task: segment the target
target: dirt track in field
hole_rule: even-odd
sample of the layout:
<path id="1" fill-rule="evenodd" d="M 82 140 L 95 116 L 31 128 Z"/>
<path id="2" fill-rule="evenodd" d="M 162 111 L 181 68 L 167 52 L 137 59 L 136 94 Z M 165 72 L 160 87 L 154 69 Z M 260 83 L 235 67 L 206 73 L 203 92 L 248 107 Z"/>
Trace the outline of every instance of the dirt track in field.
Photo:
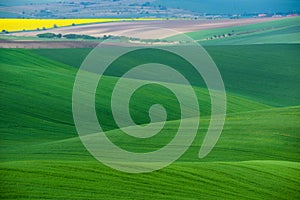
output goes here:
<path id="1" fill-rule="evenodd" d="M 57 34 L 61 33 L 62 35 L 74 33 L 75 34 L 83 34 L 98 37 L 102 37 L 105 35 L 121 36 L 134 37 L 145 39 L 159 39 L 179 34 L 180 33 L 190 32 L 200 30 L 205 30 L 209 29 L 236 26 L 251 24 L 262 22 L 275 20 L 275 18 L 253 18 L 249 19 L 231 19 L 209 20 L 168 20 L 146 21 L 120 22 L 104 23 L 69 27 L 65 27 L 41 31 L 11 33 L 10 35 L 19 36 L 36 36 L 37 34 L 50 32 Z M 6 42 L 2 40 L 0 43 L 0 48 L 67 48 L 90 47 L 96 46 L 94 42 L 66 41 L 61 42 L 47 41 L 14 41 Z"/>

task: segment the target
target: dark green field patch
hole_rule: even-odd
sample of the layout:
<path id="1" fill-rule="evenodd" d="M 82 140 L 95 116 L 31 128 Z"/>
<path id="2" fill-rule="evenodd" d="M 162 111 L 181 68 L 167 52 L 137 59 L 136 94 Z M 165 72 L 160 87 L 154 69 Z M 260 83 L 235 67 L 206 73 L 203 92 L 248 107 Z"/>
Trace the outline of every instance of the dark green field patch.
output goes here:
<path id="1" fill-rule="evenodd" d="M 299 103 L 298 93 L 294 94 L 289 91 L 296 91 L 297 78 L 299 78 L 296 53 L 299 47 L 295 45 L 279 45 L 276 52 L 267 53 L 276 46 L 246 46 L 238 48 L 224 46 L 218 47 L 209 47 L 208 50 L 220 66 L 220 70 L 227 85 L 228 113 L 224 130 L 217 144 L 211 153 L 202 160 L 198 158 L 198 153 L 209 122 L 210 100 L 206 89 L 194 87 L 201 109 L 200 128 L 193 144 L 180 159 L 168 167 L 149 174 L 127 174 L 108 168 L 94 159 L 83 146 L 76 132 L 72 115 L 72 91 L 77 69 L 36 54 L 29 50 L 0 49 L 1 91 L 1 118 L 0 169 L 1 183 L 0 190 L 2 199 L 45 199 L 49 198 L 62 199 L 142 199 L 297 199 L 299 195 L 299 135 L 300 131 L 299 120 L 299 106 L 283 108 L 275 108 L 253 100 L 263 101 L 271 105 L 286 105 Z M 153 143 L 128 141 L 118 135 L 121 131 L 112 126 L 111 120 L 104 121 L 109 131 L 105 133 L 115 142 L 137 152 L 148 152 L 161 147 L 177 129 L 178 121 L 169 121 L 162 137 L 154 138 Z M 149 122 L 149 117 L 144 113 L 155 99 L 148 95 L 149 91 L 159 94 L 160 88 L 150 87 L 145 90 L 138 91 L 132 100 L 132 104 L 135 109 L 136 121 L 142 123 Z M 178 109 L 174 101 L 169 101 L 170 95 L 159 95 L 161 103 L 170 104 L 168 110 L 172 111 Z M 104 76 L 106 86 L 102 91 L 105 95 L 113 85 L 117 77 Z M 104 113 L 109 112 L 106 106 L 96 101 L 98 112 Z M 286 51 L 292 55 L 282 60 L 282 56 Z M 251 67 L 249 63 L 257 62 L 260 67 Z M 282 69 L 282 64 L 286 62 L 286 68 Z M 237 56 L 239 52 L 246 57 Z M 84 50 L 73 51 L 78 53 Z M 265 84 L 271 81 L 271 85 Z M 145 95 L 147 99 L 141 99 Z"/>
<path id="2" fill-rule="evenodd" d="M 237 93 L 241 96 L 273 106 L 290 106 L 299 105 L 300 101 L 300 93 L 297 86 L 300 86 L 300 71 L 299 67 L 300 59 L 298 55 L 300 51 L 300 45 L 296 44 L 292 45 L 284 44 L 270 44 L 266 45 L 217 46 L 209 46 L 205 47 L 217 65 L 222 76 L 225 86 L 227 92 Z M 42 49 L 40 50 L 31 50 L 40 55 L 45 56 L 51 59 L 65 63 L 78 68 L 85 57 L 91 49 Z M 189 73 L 188 76 L 194 76 L 193 73 Z M 177 64 L 170 62 L 170 66 Z M 73 56 L 77 59 L 68 59 Z M 60 55 L 65 55 L 64 57 Z"/>

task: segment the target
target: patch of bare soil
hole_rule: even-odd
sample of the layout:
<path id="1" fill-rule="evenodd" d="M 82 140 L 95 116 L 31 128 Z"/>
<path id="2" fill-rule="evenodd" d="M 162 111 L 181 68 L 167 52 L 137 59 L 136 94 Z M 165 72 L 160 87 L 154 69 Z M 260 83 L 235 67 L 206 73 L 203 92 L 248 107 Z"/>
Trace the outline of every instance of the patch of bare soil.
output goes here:
<path id="1" fill-rule="evenodd" d="M 160 39 L 183 33 L 200 30 L 204 30 L 218 28 L 238 26 L 268 21 L 276 20 L 276 18 L 253 18 L 249 19 L 230 19 L 208 20 L 168 20 L 146 21 L 119 22 L 105 23 L 57 28 L 48 30 L 12 33 L 9 35 L 20 36 L 36 36 L 37 34 L 50 32 L 52 33 L 65 35 L 68 34 L 77 34 L 88 35 L 96 37 L 102 37 L 106 35 L 133 37 L 144 39 Z M 0 48 L 90 48 L 97 46 L 98 42 L 82 41 L 17 41 L 0 40 Z"/>

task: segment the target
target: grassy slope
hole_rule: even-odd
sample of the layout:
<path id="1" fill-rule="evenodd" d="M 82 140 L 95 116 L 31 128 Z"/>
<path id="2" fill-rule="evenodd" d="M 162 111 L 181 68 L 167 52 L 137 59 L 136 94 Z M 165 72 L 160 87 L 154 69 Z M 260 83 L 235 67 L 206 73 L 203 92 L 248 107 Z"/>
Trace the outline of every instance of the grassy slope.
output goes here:
<path id="1" fill-rule="evenodd" d="M 300 71 L 299 67 L 300 59 L 298 55 L 300 49 L 300 45 L 296 44 L 290 45 L 285 45 L 270 44 L 266 45 L 252 45 L 230 46 L 211 46 L 206 48 L 216 63 L 222 75 L 227 90 L 237 93 L 260 102 L 262 102 L 276 106 L 282 106 L 299 105 L 300 95 L 297 85 L 300 85 Z"/>
<path id="2" fill-rule="evenodd" d="M 232 92 L 254 100 L 260 102 L 276 106 L 285 106 L 298 105 L 300 100 L 300 93 L 296 85 L 300 85 L 300 71 L 298 66 L 300 62 L 300 58 L 298 54 L 300 50 L 300 45 L 296 44 L 292 45 L 276 44 L 269 44 L 267 45 L 252 45 L 230 46 L 205 46 L 206 49 L 217 65 L 222 75 L 226 88 L 227 92 Z M 79 67 L 91 49 L 40 49 L 38 50 L 31 50 L 35 53 L 49 58 L 75 67 Z M 284 84 L 279 84 L 279 82 L 284 82 Z"/>
<path id="3" fill-rule="evenodd" d="M 178 162 L 158 172 L 147 174 L 132 175 L 118 172 L 103 166 L 95 161 L 44 161 L 22 161 L 3 163 L 1 164 L 2 188 L 5 192 L 0 194 L 4 198 L 16 198 L 20 199 L 24 198 L 37 199 L 41 198 L 66 199 L 121 199 L 162 199 L 288 199 L 297 199 L 299 196 L 299 181 L 297 177 L 299 174 L 299 163 L 280 161 L 254 161 L 240 162 L 188 163 Z"/>
<path id="4" fill-rule="evenodd" d="M 73 198 L 92 199 L 125 197 L 129 199 L 136 198 L 199 198 L 220 199 L 237 198 L 260 199 L 264 198 L 295 199 L 299 195 L 298 190 L 299 180 L 297 176 L 300 167 L 298 163 L 299 125 L 299 107 L 275 109 L 237 96 L 229 94 L 229 113 L 224 131 L 214 151 L 201 162 L 197 162 L 197 155 L 205 128 L 201 129 L 193 145 L 180 160 L 169 167 L 155 173 L 139 175 L 131 175 L 118 172 L 104 166 L 93 159 L 84 148 L 76 136 L 76 132 L 72 121 L 71 104 L 71 91 L 76 69 L 35 55 L 26 50 L 1 50 L 1 120 L 1 161 L 1 197 L 6 198 L 51 198 L 60 199 Z M 204 126 L 209 122 L 205 118 L 202 122 Z M 113 135 L 119 130 L 112 130 L 109 134 Z M 115 142 L 122 142 L 117 137 Z"/>
<path id="5" fill-rule="evenodd" d="M 187 33 L 187 35 L 198 41 L 204 45 L 230 45 L 257 44 L 292 43 L 299 43 L 300 41 L 299 31 L 300 27 L 299 25 L 300 21 L 300 17 L 296 17 L 292 18 L 287 18 L 269 22 L 264 22 L 255 24 L 224 28 L 221 28 L 199 31 Z M 232 37 L 219 38 L 211 40 L 206 39 L 208 38 L 225 34 L 230 34 L 234 34 Z M 168 39 L 176 40 L 176 38 L 180 38 L 180 36 L 174 36 Z"/>
<path id="6" fill-rule="evenodd" d="M 281 28 L 274 29 L 250 33 L 243 34 L 231 37 L 224 38 L 207 41 L 200 40 L 200 44 L 205 45 L 234 45 L 255 44 L 291 44 L 295 43 L 299 44 L 300 42 L 300 38 L 299 31 L 300 33 L 300 28 L 299 24 L 294 26 L 289 26 Z"/>
<path id="7" fill-rule="evenodd" d="M 79 68 L 81 64 L 89 53 L 90 53 L 92 49 L 90 48 L 71 48 L 69 49 L 33 49 L 29 51 L 33 51 L 32 52 L 47 58 L 66 64 L 74 67 Z"/>
<path id="8" fill-rule="evenodd" d="M 277 108 L 247 112 L 235 113 L 228 115 L 226 119 L 226 123 L 222 134 L 217 144 L 212 153 L 202 160 L 203 162 L 228 161 L 233 162 L 237 161 L 258 160 L 266 160 L 299 161 L 299 133 L 300 127 L 298 123 L 300 115 L 300 107 Z M 2 149 L 7 153 L 1 157 L 3 161 L 27 160 L 42 160 L 47 159 L 56 160 L 82 160 L 87 161 L 91 158 L 82 145 L 77 135 L 75 130 L 68 130 L 71 135 L 60 139 L 51 140 L 51 138 L 47 140 L 42 134 L 35 136 L 36 141 L 31 143 L 27 142 L 27 146 L 18 143 L 14 137 L 6 138 L 9 141 L 15 141 L 13 145 L 2 146 Z M 124 140 L 117 135 L 122 131 L 117 129 L 106 132 L 112 139 L 116 143 L 120 146 L 125 145 L 129 149 L 145 151 L 152 151 L 156 146 L 163 145 L 171 133 L 176 132 L 178 120 L 173 121 L 169 121 L 167 125 L 167 130 L 169 134 L 162 134 L 162 137 L 156 138 L 152 145 L 148 145 L 141 142 L 137 143 Z M 184 162 L 198 162 L 198 152 L 202 143 L 203 138 L 206 132 L 205 128 L 200 128 L 196 137 L 192 145 L 179 161 Z M 206 126 L 209 122 L 209 118 L 205 117 L 201 121 L 202 126 Z M 22 134 L 14 133 L 20 139 Z M 24 137 L 23 142 L 24 142 L 29 139 Z M 19 153 L 22 148 L 22 157 Z M 195 119 L 187 119 L 187 121 L 192 121 Z M 63 129 L 65 125 L 58 126 Z M 89 136 L 92 140 L 93 135 Z M 46 159 L 44 155 L 47 155 Z"/>
<path id="9" fill-rule="evenodd" d="M 7 113 L 1 112 L 4 120 L 4 124 L 8 124 L 15 120 L 15 128 L 25 128 L 28 120 L 39 120 L 39 124 L 31 122 L 29 127 L 43 128 L 50 125 L 66 125 L 73 129 L 73 125 L 71 105 L 71 98 L 73 85 L 76 73 L 76 69 L 35 55 L 26 50 L 5 50 L 1 49 L 1 54 L 3 57 L 1 67 L 2 74 L 6 73 L 2 78 L 2 99 L 11 102 L 8 104 L 3 104 L 1 109 Z M 269 108 L 269 106 L 229 94 L 228 95 L 228 113 Z M 196 87 L 196 91 L 200 98 L 200 105 L 205 105 L 201 108 L 203 114 L 208 114 L 210 109 L 210 101 L 206 90 Z M 111 77 L 106 77 L 106 83 L 109 87 L 115 78 Z M 106 112 L 107 108 L 99 103 L 98 109 L 102 112 Z M 60 134 L 54 134 L 53 137 L 66 136 L 67 132 Z M 160 98 L 167 100 L 167 96 L 162 95 Z M 106 94 L 108 90 L 107 88 L 101 93 Z M 152 101 L 149 95 L 148 101 Z M 140 109 L 145 109 L 145 107 L 140 107 Z M 27 134 L 22 134 L 24 138 Z M 143 101 L 146 105 L 147 100 Z M 20 116 L 23 118 L 15 118 Z M 51 135 L 46 136 L 51 138 Z M 56 130 L 54 126 L 52 129 Z M 174 109 L 178 108 L 174 106 Z"/>

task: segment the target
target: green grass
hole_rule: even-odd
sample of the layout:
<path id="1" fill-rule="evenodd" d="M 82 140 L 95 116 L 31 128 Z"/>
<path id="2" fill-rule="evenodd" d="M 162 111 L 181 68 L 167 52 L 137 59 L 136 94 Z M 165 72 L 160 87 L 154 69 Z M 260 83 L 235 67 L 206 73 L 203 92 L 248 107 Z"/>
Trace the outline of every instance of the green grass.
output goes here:
<path id="1" fill-rule="evenodd" d="M 252 33 L 240 33 L 240 35 L 211 40 L 203 40 L 201 39 L 199 40 L 200 44 L 205 45 L 234 45 L 255 44 L 285 44 L 283 43 L 289 44 L 287 43 L 294 44 L 292 43 L 299 44 L 300 42 L 300 28 L 299 24 L 294 26 L 289 26 L 282 28 L 276 28 L 268 30 L 254 32 Z"/>
<path id="2" fill-rule="evenodd" d="M 234 45 L 257 44 L 275 44 L 300 43 L 300 33 L 299 35 L 300 27 L 299 25 L 300 21 L 300 17 L 292 17 L 294 18 L 289 18 L 274 20 L 276 21 L 258 23 L 254 24 L 239 26 L 223 28 L 219 28 L 206 30 L 187 33 L 187 35 L 196 40 L 203 45 Z M 216 36 L 220 36 L 224 34 L 233 34 L 232 36 L 220 38 L 215 38 L 211 40 L 206 39 Z M 171 40 L 175 40 L 181 37 L 180 35 L 168 38 Z"/>
<path id="3" fill-rule="evenodd" d="M 300 60 L 298 53 L 300 50 L 300 45 L 296 44 L 286 44 L 282 45 L 274 44 L 269 44 L 265 45 L 252 45 L 230 46 L 207 46 L 206 48 L 216 63 L 221 73 L 227 90 L 247 97 L 253 100 L 276 106 L 288 106 L 299 105 L 300 93 L 297 86 L 300 86 L 300 70 L 299 66 Z"/>
<path id="4" fill-rule="evenodd" d="M 101 165 L 95 161 L 24 161 L 1 163 L 1 169 L 2 183 L 4 183 L 2 189 L 7 192 L 1 194 L 2 198 L 33 199 L 49 199 L 121 199 L 162 199 L 269 199 L 297 199 L 299 196 L 299 181 L 297 177 L 299 174 L 299 163 L 280 161 L 254 161 L 240 162 L 188 163 L 178 162 L 169 167 L 157 172 L 146 174 L 133 175 L 117 172 Z"/>
<path id="5" fill-rule="evenodd" d="M 31 50 L 32 52 L 42 56 L 71 66 L 78 68 L 82 65 L 81 64 L 87 56 L 91 51 L 93 49 L 89 48 L 71 48 L 69 49 L 33 49 Z"/>
<path id="6" fill-rule="evenodd" d="M 205 48 L 213 59 L 222 75 L 222 76 L 227 92 L 231 92 L 262 103 L 277 106 L 288 106 L 299 105 L 300 99 L 300 94 L 297 85 L 300 85 L 300 71 L 299 67 L 300 59 L 298 55 L 300 50 L 300 45 L 296 44 L 268 44 L 266 45 L 249 45 L 233 46 L 229 45 L 221 46 L 206 46 Z M 78 68 L 91 50 L 92 49 L 39 49 L 30 51 L 59 62 L 61 62 Z M 170 64 L 175 66 L 177 63 L 169 61 Z M 189 72 L 188 77 L 193 77 L 193 73 Z M 279 82 L 283 82 L 283 84 L 279 84 Z"/>
<path id="7" fill-rule="evenodd" d="M 147 174 L 127 174 L 108 168 L 94 159 L 83 146 L 76 133 L 72 116 L 72 90 L 78 66 L 89 49 L 36 50 L 0 49 L 1 91 L 1 135 L 0 152 L 1 198 L 6 199 L 16 198 L 21 199 L 121 199 L 168 199 L 299 199 L 299 153 L 300 127 L 298 122 L 300 118 L 299 95 L 296 91 L 299 78 L 298 59 L 296 55 L 299 49 L 299 45 L 271 45 L 255 46 L 249 45 L 236 48 L 230 46 L 206 47 L 216 61 L 223 76 L 227 91 L 228 105 L 228 113 L 224 130 L 214 150 L 204 159 L 198 159 L 198 152 L 209 122 L 210 102 L 207 90 L 194 84 L 194 88 L 200 100 L 201 118 L 198 133 L 192 145 L 179 160 L 162 170 Z M 150 151 L 163 145 L 170 137 L 178 125 L 177 116 L 173 114 L 167 123 L 165 133 L 153 139 L 153 145 L 146 141 L 124 140 L 109 118 L 102 122 L 108 131 L 107 133 L 114 143 L 129 149 L 139 151 Z M 145 111 L 152 102 L 158 100 L 167 107 L 171 113 L 176 113 L 177 106 L 171 95 L 157 87 L 151 87 L 139 92 L 134 98 L 133 111 L 140 123 L 145 123 L 149 118 Z M 110 74 L 104 78 L 105 86 L 97 93 L 96 104 L 98 114 L 110 112 L 106 102 L 99 102 L 100 95 L 107 95 L 117 77 Z M 79 59 L 71 61 L 71 55 Z M 288 106 L 281 109 L 274 106 Z M 185 86 L 177 85 L 184 90 Z"/>
<path id="8" fill-rule="evenodd" d="M 41 127 L 41 123 L 47 123 L 73 125 L 71 105 L 72 91 L 76 73 L 76 69 L 36 55 L 27 50 L 5 50 L 1 49 L 1 54 L 3 57 L 1 67 L 2 74 L 6 73 L 2 78 L 2 98 L 10 102 L 10 103 L 2 107 L 7 111 L 7 117 L 2 111 L 4 122 L 9 123 L 16 120 L 16 125 L 23 127 L 26 123 L 27 114 L 30 114 L 33 119 L 38 119 L 43 118 L 36 125 Z M 269 108 L 270 106 L 233 95 L 229 92 L 227 96 L 228 100 L 228 113 L 235 112 L 246 111 Z M 200 97 L 201 113 L 207 116 L 210 112 L 210 100 L 206 89 L 195 87 L 196 94 Z M 116 79 L 115 77 L 106 77 L 104 80 L 106 85 L 98 95 L 98 98 L 109 93 Z M 146 110 L 147 101 L 152 102 L 151 94 L 143 92 L 140 97 L 136 96 L 137 100 L 145 95 L 147 97 L 143 104 L 137 105 L 140 110 Z M 107 101 L 97 105 L 98 110 L 104 113 L 108 113 Z M 169 100 L 169 95 L 163 93 L 159 98 L 166 102 Z M 160 88 L 152 87 L 151 92 L 159 92 Z M 174 111 L 178 107 L 172 104 L 170 109 Z M 14 118 L 16 114 L 21 114 L 21 119 Z M 107 127 L 112 123 L 108 120 Z M 48 102 L 46 107 L 44 102 Z M 22 98 L 22 102 L 18 101 Z M 35 102 L 34 106 L 31 102 Z M 148 114 L 144 118 L 148 118 Z M 30 126 L 35 123 L 30 123 Z M 185 86 L 178 86 L 183 88 Z M 114 129 L 112 127 L 108 129 Z"/>
<path id="9" fill-rule="evenodd" d="M 299 162 L 299 133 L 300 127 L 298 123 L 300 115 L 300 107 L 295 107 L 266 109 L 257 111 L 245 112 L 229 114 L 226 119 L 226 123 L 222 134 L 217 144 L 214 149 L 208 156 L 201 160 L 203 162 L 235 162 L 253 160 L 275 160 Z M 27 160 L 43 160 L 47 159 L 56 160 L 77 160 L 88 161 L 92 158 L 83 147 L 77 135 L 75 130 L 70 128 L 66 125 L 56 125 L 62 130 L 67 130 L 71 135 L 66 135 L 58 139 L 48 138 L 44 135 L 35 135 L 35 141 L 29 143 L 27 138 L 21 137 L 27 130 L 18 129 L 14 128 L 24 133 L 15 133 L 14 137 L 6 137 L 6 141 L 15 142 L 12 144 L 7 143 L 1 147 L 6 154 L 1 156 L 3 161 Z M 165 144 L 171 134 L 177 130 L 178 120 L 170 121 L 166 124 L 167 133 L 153 139 L 153 143 L 148 145 L 146 141 L 138 142 L 126 140 L 119 136 L 121 131 L 118 128 L 107 132 L 112 141 L 122 147 L 137 152 L 145 152 L 152 151 L 158 147 Z M 197 136 L 192 145 L 187 151 L 179 160 L 181 162 L 198 162 L 198 153 L 204 137 L 209 120 L 208 116 L 200 120 L 202 128 L 199 128 Z M 23 139 L 21 143 L 15 137 Z M 185 119 L 188 121 L 192 121 L 196 119 Z M 22 157 L 20 157 L 19 151 L 22 151 Z M 88 136 L 93 139 L 94 135 Z M 26 147 L 22 142 L 27 143 Z"/>

